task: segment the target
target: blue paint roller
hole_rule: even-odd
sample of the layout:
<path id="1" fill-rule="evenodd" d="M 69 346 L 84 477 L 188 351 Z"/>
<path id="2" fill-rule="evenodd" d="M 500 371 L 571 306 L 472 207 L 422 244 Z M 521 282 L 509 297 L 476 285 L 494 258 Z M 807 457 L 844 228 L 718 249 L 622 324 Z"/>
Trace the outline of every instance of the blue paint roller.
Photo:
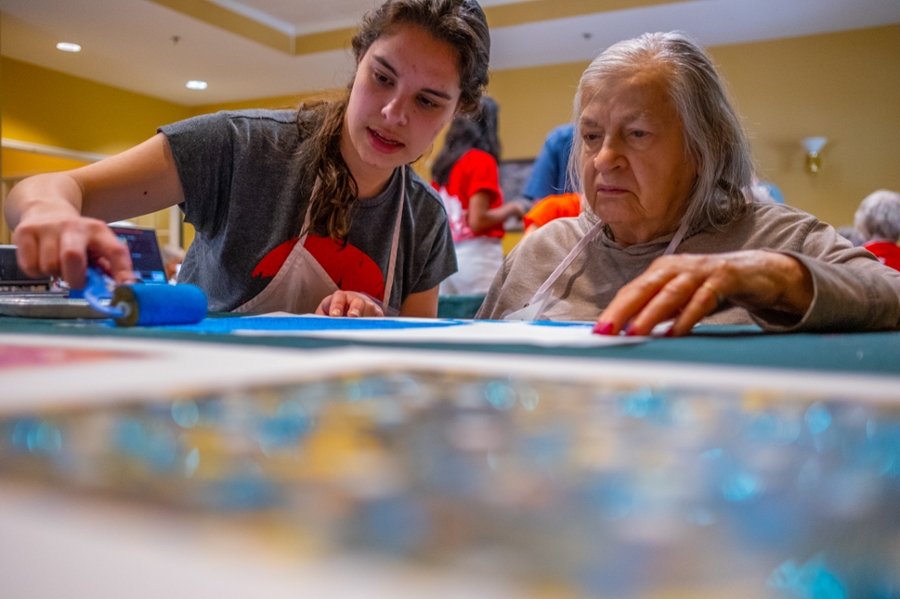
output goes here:
<path id="1" fill-rule="evenodd" d="M 114 319 L 117 325 L 125 327 L 188 324 L 198 323 L 207 316 L 207 299 L 205 293 L 197 286 L 186 284 L 175 285 L 161 284 L 145 284 L 141 283 L 120 285 L 112 289 L 111 279 L 92 266 L 87 272 L 88 282 L 84 290 L 84 299 L 96 310 Z"/>

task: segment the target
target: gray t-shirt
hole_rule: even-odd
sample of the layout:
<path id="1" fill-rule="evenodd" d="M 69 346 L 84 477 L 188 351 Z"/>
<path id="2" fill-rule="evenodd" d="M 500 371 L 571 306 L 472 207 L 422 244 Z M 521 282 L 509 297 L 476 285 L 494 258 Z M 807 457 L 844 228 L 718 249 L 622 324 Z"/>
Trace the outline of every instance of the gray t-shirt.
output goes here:
<path id="1" fill-rule="evenodd" d="M 678 246 L 676 253 L 705 254 L 764 248 L 794 256 L 811 272 L 814 286 L 814 300 L 801 320 L 768 310 L 749 313 L 741 307 L 732 307 L 708 316 L 703 322 L 725 324 L 747 324 L 755 322 L 765 329 L 775 331 L 862 331 L 900 328 L 900 273 L 879 263 L 869 251 L 854 247 L 830 226 L 795 208 L 779 204 L 753 203 L 743 215 L 719 230 L 708 229 L 687 237 Z M 642 273 L 664 252 L 672 238 L 672 234 L 646 243 L 622 247 L 601 232 L 572 263 L 552 286 L 553 299 L 548 302 L 544 317 L 551 320 L 594 321 L 612 300 L 619 289 Z M 573 248 L 597 222 L 597 217 L 587 211 L 578 217 L 554 220 L 530 235 L 511 252 L 495 279 L 476 318 L 500 319 L 508 312 L 521 309 Z"/>
<path id="2" fill-rule="evenodd" d="M 235 309 L 261 292 L 275 275 L 292 248 L 305 215 L 315 178 L 309 166 L 310 143 L 300 135 L 295 110 L 248 110 L 200 116 L 159 128 L 169 141 L 184 193 L 184 220 L 194 226 L 197 232 L 179 273 L 179 281 L 203 287 L 209 298 L 211 311 L 227 311 Z M 400 201 L 401 172 L 397 168 L 385 190 L 375 197 L 358 200 L 347 240 L 349 246 L 342 250 L 328 239 L 310 234 L 305 245 L 332 278 L 339 289 L 361 291 L 378 298 L 388 267 L 392 237 Z M 406 196 L 400 223 L 399 245 L 390 305 L 396 311 L 410 294 L 430 290 L 456 270 L 455 256 L 445 211 L 437 193 L 410 168 L 406 167 Z M 303 113 L 304 119 L 316 119 L 312 113 Z"/>

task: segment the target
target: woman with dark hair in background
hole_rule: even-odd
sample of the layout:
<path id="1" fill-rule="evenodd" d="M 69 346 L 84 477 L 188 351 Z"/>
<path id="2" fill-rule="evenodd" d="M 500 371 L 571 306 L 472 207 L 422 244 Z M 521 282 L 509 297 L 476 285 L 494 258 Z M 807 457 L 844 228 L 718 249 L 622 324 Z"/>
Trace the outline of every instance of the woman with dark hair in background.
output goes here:
<path id="1" fill-rule="evenodd" d="M 208 295 L 210 310 L 257 313 L 279 311 L 356 316 L 382 315 L 436 316 L 439 282 L 456 270 L 447 220 L 437 194 L 406 165 L 422 155 L 454 115 L 476 111 L 488 76 L 490 37 L 485 15 L 475 0 L 389 0 L 366 15 L 352 44 L 357 63 L 354 77 L 341 100 L 300 106 L 298 110 L 250 110 L 205 115 L 163 127 L 151 139 L 121 154 L 80 169 L 28 178 L 13 189 L 4 208 L 17 245 L 19 264 L 28 274 L 61 276 L 75 289 L 83 285 L 88 262 L 95 262 L 120 283 L 134 280 L 129 254 L 105 223 L 180 205 L 197 233 L 180 270 L 178 282 L 198 284 Z"/>
<path id="2" fill-rule="evenodd" d="M 459 271 L 444 281 L 440 287 L 440 295 L 485 295 L 503 260 L 501 241 L 505 233 L 502 223 L 511 216 L 521 218 L 526 210 L 520 202 L 504 204 L 499 179 L 498 105 L 493 99 L 483 96 L 480 111 L 472 117 L 459 115 L 450 125 L 442 148 L 432 166 L 434 188 L 439 191 L 446 207 L 453 237 Z"/>

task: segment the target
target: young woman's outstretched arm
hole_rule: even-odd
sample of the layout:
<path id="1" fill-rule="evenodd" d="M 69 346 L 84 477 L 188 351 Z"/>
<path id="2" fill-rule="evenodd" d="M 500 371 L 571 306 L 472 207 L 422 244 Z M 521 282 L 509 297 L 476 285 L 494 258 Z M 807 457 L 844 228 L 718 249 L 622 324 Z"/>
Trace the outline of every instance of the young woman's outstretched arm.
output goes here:
<path id="1" fill-rule="evenodd" d="M 17 255 L 20 267 L 28 274 L 34 276 L 45 275 L 61 277 L 74 288 L 82 288 L 89 259 L 97 262 L 119 283 L 134 279 L 128 250 L 104 223 L 150 213 L 183 202 L 183 191 L 167 140 L 164 135 L 158 134 L 136 147 L 91 165 L 69 171 L 39 175 L 23 180 L 11 190 L 4 207 L 7 222 L 14 228 L 13 241 L 18 247 Z"/>

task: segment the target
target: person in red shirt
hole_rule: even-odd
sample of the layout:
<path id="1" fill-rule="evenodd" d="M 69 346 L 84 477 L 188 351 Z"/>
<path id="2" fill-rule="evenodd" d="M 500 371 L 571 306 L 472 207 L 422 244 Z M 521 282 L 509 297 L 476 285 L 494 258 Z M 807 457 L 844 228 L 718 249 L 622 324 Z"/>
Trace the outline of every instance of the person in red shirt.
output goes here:
<path id="1" fill-rule="evenodd" d="M 517 202 L 504 203 L 500 185 L 498 164 L 499 144 L 497 133 L 497 104 L 492 98 L 482 97 L 480 113 L 474 118 L 458 115 L 449 126 L 443 147 L 432 165 L 434 188 L 440 193 L 448 214 L 459 270 L 440 284 L 440 295 L 485 295 L 503 262 L 502 239 L 505 233 L 503 222 L 511 217 L 521 218 L 525 212 L 524 204 Z"/>
<path id="2" fill-rule="evenodd" d="M 897 243 L 900 238 L 900 193 L 887 190 L 878 190 L 866 197 L 861 203 L 854 216 L 854 226 L 862 242 L 862 247 L 870 251 L 884 264 L 900 271 L 900 248 Z"/>

